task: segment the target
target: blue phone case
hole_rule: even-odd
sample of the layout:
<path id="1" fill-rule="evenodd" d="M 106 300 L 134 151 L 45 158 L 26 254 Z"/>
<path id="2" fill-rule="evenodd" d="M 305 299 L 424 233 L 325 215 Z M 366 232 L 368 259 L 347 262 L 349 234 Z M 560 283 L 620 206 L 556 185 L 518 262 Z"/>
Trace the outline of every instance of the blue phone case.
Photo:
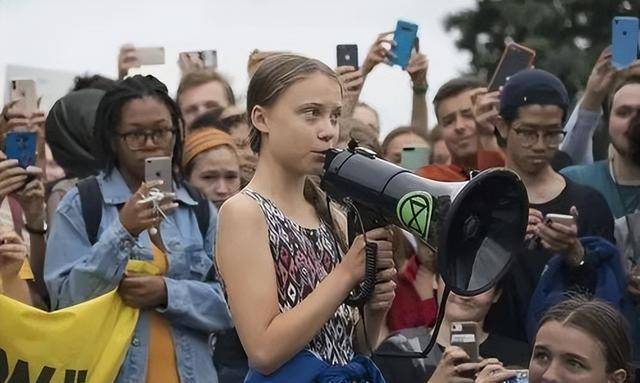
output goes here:
<path id="1" fill-rule="evenodd" d="M 616 69 L 624 69 L 637 60 L 639 31 L 639 20 L 635 17 L 614 17 L 612 24 L 612 63 Z"/>
<path id="2" fill-rule="evenodd" d="M 404 21 L 398 21 L 394 35 L 394 40 L 396 44 L 391 51 L 397 56 L 391 59 L 392 64 L 398 65 L 404 69 L 407 67 L 411 54 L 417 34 L 418 25 Z"/>
<path id="3" fill-rule="evenodd" d="M 36 161 L 37 132 L 11 132 L 6 135 L 5 142 L 5 153 L 8 159 L 13 159 L 18 160 L 20 166 L 24 168 L 35 165 Z"/>

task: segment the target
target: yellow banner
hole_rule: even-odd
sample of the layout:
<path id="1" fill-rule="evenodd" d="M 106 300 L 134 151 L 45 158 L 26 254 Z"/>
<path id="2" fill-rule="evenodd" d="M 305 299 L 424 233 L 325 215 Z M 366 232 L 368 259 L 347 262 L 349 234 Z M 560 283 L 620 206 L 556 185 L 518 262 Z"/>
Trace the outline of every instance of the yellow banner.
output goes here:
<path id="1" fill-rule="evenodd" d="M 115 291 L 75 306 L 52 312 L 47 312 L 28 306 L 0 294 L 0 383 L 58 383 L 105 383 L 114 381 L 128 349 L 138 318 L 139 310 L 126 306 Z"/>

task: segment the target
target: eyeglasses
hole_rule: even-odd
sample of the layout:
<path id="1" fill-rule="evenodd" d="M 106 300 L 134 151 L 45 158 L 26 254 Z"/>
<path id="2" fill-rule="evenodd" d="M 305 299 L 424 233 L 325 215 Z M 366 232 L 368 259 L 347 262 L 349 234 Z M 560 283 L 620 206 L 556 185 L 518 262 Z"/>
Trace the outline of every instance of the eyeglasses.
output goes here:
<path id="1" fill-rule="evenodd" d="M 514 128 L 514 130 L 518 135 L 521 139 L 521 145 L 524 147 L 529 147 L 534 146 L 538 142 L 539 136 L 542 136 L 543 142 L 546 146 L 551 148 L 559 146 L 562 142 L 567 132 L 560 130 L 554 130 L 546 131 L 530 129 L 522 129 Z"/>
<path id="2" fill-rule="evenodd" d="M 154 145 L 161 146 L 169 145 L 178 129 L 173 128 L 171 129 L 157 129 L 149 131 L 136 131 L 120 134 L 117 135 L 124 140 L 130 150 L 138 150 L 143 148 L 146 144 L 148 138 L 150 138 Z"/>

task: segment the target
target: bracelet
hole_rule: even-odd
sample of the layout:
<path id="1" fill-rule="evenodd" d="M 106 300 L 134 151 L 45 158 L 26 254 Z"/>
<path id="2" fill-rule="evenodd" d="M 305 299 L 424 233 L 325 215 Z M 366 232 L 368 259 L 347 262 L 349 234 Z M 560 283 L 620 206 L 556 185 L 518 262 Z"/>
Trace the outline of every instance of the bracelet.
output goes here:
<path id="1" fill-rule="evenodd" d="M 415 85 L 412 87 L 413 91 L 413 93 L 417 95 L 421 95 L 426 94 L 426 93 L 428 89 L 428 84 L 423 84 L 425 85 Z"/>
<path id="2" fill-rule="evenodd" d="M 31 228 L 27 225 L 24 225 L 24 229 L 30 234 L 39 235 L 45 235 L 47 232 L 47 226 L 45 222 L 43 228 L 44 229 L 35 229 Z"/>

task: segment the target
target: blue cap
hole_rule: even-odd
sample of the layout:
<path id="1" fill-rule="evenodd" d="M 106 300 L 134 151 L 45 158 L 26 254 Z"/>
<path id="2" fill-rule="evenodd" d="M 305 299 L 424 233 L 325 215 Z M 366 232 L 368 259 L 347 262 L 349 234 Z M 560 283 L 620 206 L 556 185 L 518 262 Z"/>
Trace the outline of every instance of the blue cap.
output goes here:
<path id="1" fill-rule="evenodd" d="M 560 80 L 554 75 L 546 71 L 538 69 L 526 69 L 508 78 L 501 91 L 500 98 L 500 114 L 502 118 L 508 121 L 513 121 L 517 116 L 517 111 L 519 107 L 532 104 L 543 105 L 555 105 L 559 107 L 563 110 L 563 122 L 566 118 L 569 105 L 569 97 L 566 89 Z"/>

